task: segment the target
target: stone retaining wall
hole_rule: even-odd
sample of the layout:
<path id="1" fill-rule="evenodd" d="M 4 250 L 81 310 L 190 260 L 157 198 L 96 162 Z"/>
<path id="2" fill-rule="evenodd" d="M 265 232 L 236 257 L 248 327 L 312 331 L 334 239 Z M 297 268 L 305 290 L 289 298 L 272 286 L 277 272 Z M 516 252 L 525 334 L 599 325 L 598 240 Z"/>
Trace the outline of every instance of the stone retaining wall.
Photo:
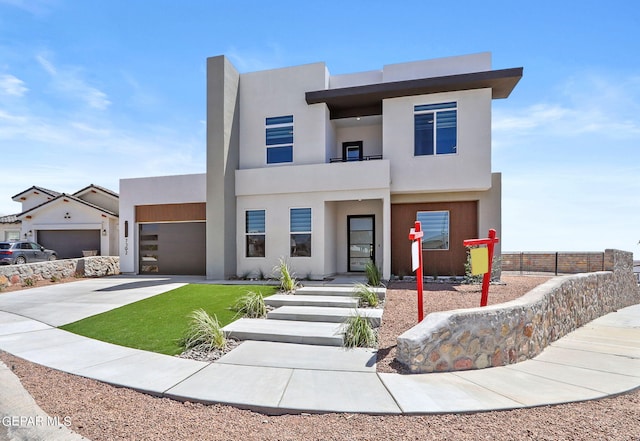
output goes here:
<path id="1" fill-rule="evenodd" d="M 422 322 L 398 337 L 397 360 L 409 368 L 411 373 L 423 373 L 479 369 L 516 363 L 536 356 L 549 344 L 592 320 L 621 308 L 640 302 L 640 290 L 633 274 L 633 253 L 616 250 L 605 250 L 605 271 L 558 277 L 551 279 L 518 299 L 498 305 L 434 313 L 428 315 Z"/>
<path id="2" fill-rule="evenodd" d="M 25 284 L 27 279 L 34 281 L 41 280 L 48 280 L 54 278 L 58 279 L 74 277 L 99 277 L 111 275 L 115 275 L 120 273 L 118 256 L 97 256 L 93 257 L 88 257 L 72 259 L 64 259 L 47 262 L 33 263 L 18 265 L 6 265 L 0 266 L 0 287 L 3 283 L 7 285 L 20 284 Z"/>

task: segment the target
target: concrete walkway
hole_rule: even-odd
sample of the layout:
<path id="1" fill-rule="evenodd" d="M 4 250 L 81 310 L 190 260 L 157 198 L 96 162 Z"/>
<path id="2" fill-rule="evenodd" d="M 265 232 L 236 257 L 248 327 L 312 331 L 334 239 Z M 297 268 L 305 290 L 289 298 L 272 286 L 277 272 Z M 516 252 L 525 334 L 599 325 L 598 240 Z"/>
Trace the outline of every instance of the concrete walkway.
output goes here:
<path id="1" fill-rule="evenodd" d="M 205 282 L 200 278 L 155 277 L 151 278 L 118 276 L 31 289 L 27 291 L 0 294 L 0 349 L 30 361 L 63 371 L 161 396 L 207 403 L 223 403 L 273 414 L 303 412 L 353 412 L 379 414 L 417 414 L 484 411 L 527 407 L 594 399 L 625 392 L 640 387 L 640 305 L 629 307 L 600 318 L 554 343 L 535 359 L 503 367 L 452 373 L 409 375 L 376 373 L 374 349 L 347 350 L 336 347 L 254 341 L 247 341 L 215 363 L 198 362 L 119 346 L 86 338 L 60 330 L 55 327 L 175 288 L 189 282 Z"/>

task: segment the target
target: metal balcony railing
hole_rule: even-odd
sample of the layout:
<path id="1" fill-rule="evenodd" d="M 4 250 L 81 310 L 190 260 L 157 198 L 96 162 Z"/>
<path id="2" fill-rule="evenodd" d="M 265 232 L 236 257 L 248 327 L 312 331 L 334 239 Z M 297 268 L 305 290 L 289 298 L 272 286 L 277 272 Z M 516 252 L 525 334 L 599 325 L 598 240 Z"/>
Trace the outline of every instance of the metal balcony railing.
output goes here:
<path id="1" fill-rule="evenodd" d="M 383 159 L 383 155 L 370 155 L 368 156 L 364 156 L 361 158 L 355 159 L 342 157 L 330 158 L 330 163 L 343 162 L 355 162 L 373 160 L 379 160 Z"/>

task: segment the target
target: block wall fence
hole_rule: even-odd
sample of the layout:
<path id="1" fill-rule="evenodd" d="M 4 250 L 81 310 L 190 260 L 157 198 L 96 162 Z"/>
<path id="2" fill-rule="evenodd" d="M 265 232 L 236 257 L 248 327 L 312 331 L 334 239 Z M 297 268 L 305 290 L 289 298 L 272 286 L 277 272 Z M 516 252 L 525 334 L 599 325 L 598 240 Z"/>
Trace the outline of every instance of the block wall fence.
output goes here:
<path id="1" fill-rule="evenodd" d="M 549 344 L 600 316 L 640 302 L 640 289 L 633 273 L 633 253 L 616 250 L 606 250 L 604 254 L 604 271 L 554 277 L 518 299 L 498 305 L 433 313 L 428 315 L 422 322 L 398 337 L 397 360 L 408 368 L 411 373 L 443 372 L 485 368 L 515 363 L 535 357 Z"/>
<path id="2" fill-rule="evenodd" d="M 606 268 L 605 253 L 601 252 L 507 252 L 501 254 L 501 271 L 539 272 L 549 272 L 557 274 L 574 274 L 587 272 L 602 271 Z"/>
<path id="3" fill-rule="evenodd" d="M 16 284 L 25 285 L 27 278 L 33 281 L 57 279 L 76 277 L 99 277 L 111 275 L 116 275 L 120 273 L 119 262 L 119 256 L 95 256 L 71 259 L 64 259 L 47 262 L 31 263 L 20 265 L 12 265 L 0 266 L 0 288 Z"/>

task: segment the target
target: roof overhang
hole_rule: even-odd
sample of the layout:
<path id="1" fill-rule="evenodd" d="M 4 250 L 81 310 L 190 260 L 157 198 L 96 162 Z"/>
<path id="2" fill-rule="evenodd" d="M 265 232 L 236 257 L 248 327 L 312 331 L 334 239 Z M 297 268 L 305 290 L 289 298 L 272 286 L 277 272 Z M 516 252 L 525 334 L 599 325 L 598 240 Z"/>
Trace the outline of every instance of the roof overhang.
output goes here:
<path id="1" fill-rule="evenodd" d="M 360 116 L 378 115 L 382 114 L 382 100 L 392 98 L 456 91 L 491 88 L 493 99 L 507 98 L 523 76 L 523 67 L 515 68 L 470 73 L 373 84 L 333 89 L 306 92 L 305 97 L 308 104 L 326 103 L 331 115 L 331 119 L 346 118 Z"/>
<path id="2" fill-rule="evenodd" d="M 16 215 L 17 219 L 20 220 L 28 215 L 32 215 L 47 205 L 49 207 L 55 204 L 68 203 L 76 203 L 90 208 L 99 212 L 107 217 L 119 218 L 118 214 L 74 196 L 63 193 L 57 197 Z"/>

